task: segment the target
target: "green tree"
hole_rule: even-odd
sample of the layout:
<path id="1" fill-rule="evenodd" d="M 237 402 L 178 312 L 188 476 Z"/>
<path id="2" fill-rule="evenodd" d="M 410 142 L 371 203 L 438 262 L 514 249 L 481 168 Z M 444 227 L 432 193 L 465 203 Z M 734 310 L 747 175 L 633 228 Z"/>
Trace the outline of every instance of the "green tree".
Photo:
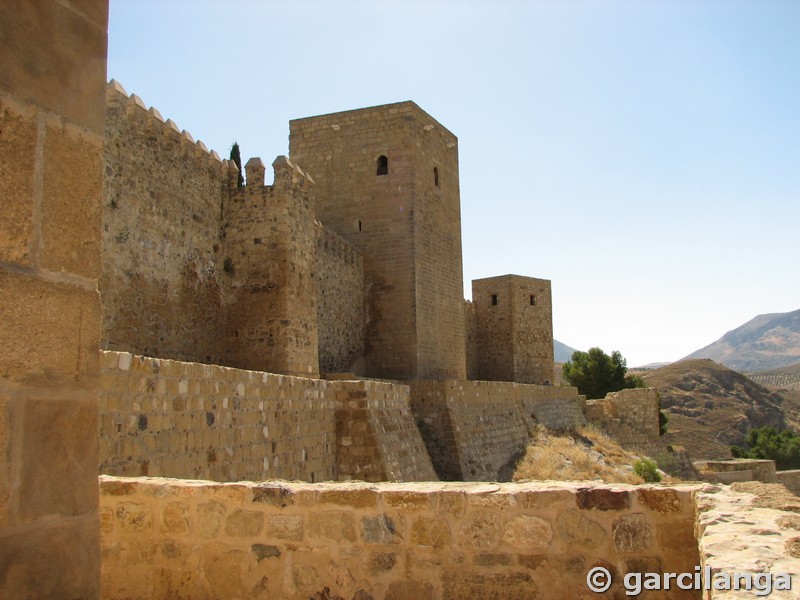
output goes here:
<path id="1" fill-rule="evenodd" d="M 800 468 L 800 436 L 789 429 L 778 431 L 774 428 L 769 426 L 751 429 L 748 433 L 745 440 L 747 447 L 731 446 L 731 453 L 735 458 L 768 459 L 774 460 L 779 470 L 794 469 Z"/>
<path id="2" fill-rule="evenodd" d="M 238 171 L 237 184 L 240 188 L 244 186 L 244 180 L 242 164 L 239 145 L 238 146 L 238 142 L 234 141 L 230 153 L 230 159 L 237 165 Z"/>
<path id="3" fill-rule="evenodd" d="M 595 347 L 586 352 L 577 351 L 572 354 L 571 360 L 563 365 L 562 370 L 564 378 L 569 384 L 578 388 L 579 393 L 586 395 L 588 399 L 599 399 L 604 397 L 607 393 L 629 388 L 638 388 L 645 387 L 642 379 L 635 375 L 628 375 L 626 361 L 619 351 L 615 351 L 609 356 L 602 349 Z"/>

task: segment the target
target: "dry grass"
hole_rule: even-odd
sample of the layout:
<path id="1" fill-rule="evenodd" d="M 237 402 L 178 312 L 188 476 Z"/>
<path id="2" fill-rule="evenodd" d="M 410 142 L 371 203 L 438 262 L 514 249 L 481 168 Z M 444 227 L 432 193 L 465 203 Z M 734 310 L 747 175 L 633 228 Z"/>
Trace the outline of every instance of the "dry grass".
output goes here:
<path id="1" fill-rule="evenodd" d="M 616 482 L 638 484 L 643 482 L 642 478 L 635 474 L 632 466 L 640 457 L 623 449 L 615 442 L 599 431 L 590 427 L 584 428 L 571 436 L 560 436 L 540 427 L 525 454 L 518 464 L 513 477 L 513 481 L 536 480 L 563 480 L 579 481 L 600 480 L 607 483 Z"/>

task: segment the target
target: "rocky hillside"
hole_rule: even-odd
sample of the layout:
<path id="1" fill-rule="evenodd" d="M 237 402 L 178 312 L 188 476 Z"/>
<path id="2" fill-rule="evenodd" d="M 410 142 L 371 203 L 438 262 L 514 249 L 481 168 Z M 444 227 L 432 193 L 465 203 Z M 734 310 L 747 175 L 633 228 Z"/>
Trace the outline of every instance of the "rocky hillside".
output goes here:
<path id="1" fill-rule="evenodd" d="M 707 358 L 741 372 L 758 371 L 783 367 L 800 362 L 800 309 L 792 312 L 760 315 L 741 326 L 727 333 L 717 341 L 687 356 L 684 360 L 691 359 Z"/>
<path id="2" fill-rule="evenodd" d="M 800 363 L 789 366 L 770 370 L 745 373 L 750 379 L 771 389 L 780 390 L 800 390 Z"/>
<path id="3" fill-rule="evenodd" d="M 729 446 L 743 444 L 745 434 L 752 428 L 768 425 L 781 429 L 789 428 L 800 432 L 800 397 L 776 392 L 752 381 L 743 375 L 710 360 L 685 360 L 659 369 L 639 372 L 648 386 L 658 387 L 662 407 L 669 415 L 669 432 L 664 438 L 665 443 L 684 447 L 694 460 L 731 458 Z"/>

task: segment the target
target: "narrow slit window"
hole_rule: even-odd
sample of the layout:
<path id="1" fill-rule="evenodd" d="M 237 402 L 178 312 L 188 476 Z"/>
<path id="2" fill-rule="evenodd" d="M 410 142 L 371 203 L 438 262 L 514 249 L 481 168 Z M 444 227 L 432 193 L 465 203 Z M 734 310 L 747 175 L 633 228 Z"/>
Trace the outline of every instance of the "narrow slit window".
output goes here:
<path id="1" fill-rule="evenodd" d="M 388 175 L 388 158 L 384 155 L 378 156 L 377 165 L 377 176 Z"/>
<path id="2" fill-rule="evenodd" d="M 536 304 L 536 300 L 535 295 L 530 295 L 530 304 L 531 306 L 535 306 Z"/>
<path id="3" fill-rule="evenodd" d="M 491 304 L 492 306 L 496 306 L 498 303 L 498 299 L 497 294 L 492 294 L 491 297 Z"/>
<path id="4" fill-rule="evenodd" d="M 439 187 L 439 175 L 438 168 L 436 167 L 435 166 L 433 170 L 434 174 L 434 183 L 436 187 Z"/>
<path id="5" fill-rule="evenodd" d="M 358 220 L 358 231 L 361 232 L 362 230 L 362 221 L 360 220 Z"/>

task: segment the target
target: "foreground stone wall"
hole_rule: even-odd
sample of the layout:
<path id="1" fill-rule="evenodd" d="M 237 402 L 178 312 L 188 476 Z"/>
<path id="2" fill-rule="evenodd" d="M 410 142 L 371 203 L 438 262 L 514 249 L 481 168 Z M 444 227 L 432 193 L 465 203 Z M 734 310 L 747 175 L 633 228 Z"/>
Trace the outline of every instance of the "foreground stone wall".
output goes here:
<path id="1" fill-rule="evenodd" d="M 0 295 L 0 547 L 0 598 L 99 598 L 99 566 L 98 489 L 96 480 L 98 360 L 101 318 L 97 281 L 100 273 L 100 215 L 108 2 L 13 1 L 0 3 Z"/>
<path id="2" fill-rule="evenodd" d="M 384 480 L 433 480 L 437 479 L 411 414 L 407 386 L 365 381 L 325 381 L 131 355 L 127 353 L 101 351 L 100 438 L 100 473 L 120 475 L 148 475 L 230 481 L 281 478 L 311 481 L 345 479 Z"/>
<path id="3" fill-rule="evenodd" d="M 520 484 L 331 484 L 315 485 L 283 482 L 227 484 L 201 482 L 101 477 L 102 569 L 103 597 L 109 599 L 201 598 L 376 599 L 544 598 L 555 600 L 587 597 L 586 574 L 594 565 L 609 568 L 616 582 L 606 597 L 624 597 L 621 576 L 630 571 L 691 572 L 698 563 L 692 487 L 596 486 L 551 482 Z M 697 598 L 697 592 L 672 591 L 668 594 L 648 593 L 648 598 Z"/>
<path id="4" fill-rule="evenodd" d="M 509 479 L 515 463 L 527 447 L 533 426 L 538 423 L 555 430 L 572 430 L 583 424 L 582 399 L 575 388 L 527 385 L 501 382 L 450 380 L 409 381 L 411 389 L 411 406 L 432 460 L 440 479 L 452 481 L 488 481 Z"/>

